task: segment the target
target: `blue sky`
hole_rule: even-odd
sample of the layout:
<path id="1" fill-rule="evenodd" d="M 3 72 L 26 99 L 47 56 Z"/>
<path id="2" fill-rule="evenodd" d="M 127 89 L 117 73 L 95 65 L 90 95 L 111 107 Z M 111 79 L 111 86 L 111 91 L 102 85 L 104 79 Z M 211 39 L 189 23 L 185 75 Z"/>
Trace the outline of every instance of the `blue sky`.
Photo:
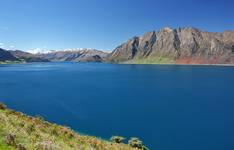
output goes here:
<path id="1" fill-rule="evenodd" d="M 234 30 L 234 0 L 1 0 L 0 27 L 0 46 L 7 48 L 15 48 L 25 50 L 37 48 L 55 49 L 78 48 L 94 48 L 108 50 L 112 49 L 133 36 L 142 34 L 148 31 L 157 30 L 163 27 L 171 27 L 173 28 L 189 26 L 200 28 L 204 30 L 221 32 L 227 29 Z"/>

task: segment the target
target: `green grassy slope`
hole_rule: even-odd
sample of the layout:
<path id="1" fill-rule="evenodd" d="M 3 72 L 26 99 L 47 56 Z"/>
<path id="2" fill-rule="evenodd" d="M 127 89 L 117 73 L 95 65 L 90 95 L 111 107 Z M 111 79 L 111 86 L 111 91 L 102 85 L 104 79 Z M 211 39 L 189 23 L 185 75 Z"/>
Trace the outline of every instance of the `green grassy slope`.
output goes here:
<path id="1" fill-rule="evenodd" d="M 124 64 L 167 64 L 174 63 L 174 61 L 169 58 L 165 57 L 148 57 L 146 58 L 137 58 L 124 62 Z"/>
<path id="2" fill-rule="evenodd" d="M 12 64 L 25 63 L 23 60 L 21 61 L 0 61 L 0 64 Z"/>
<path id="3" fill-rule="evenodd" d="M 139 148 L 134 148 L 126 144 L 120 143 L 114 143 L 100 139 L 96 138 L 96 137 L 80 135 L 69 128 L 55 124 L 53 124 L 43 120 L 42 118 L 38 117 L 37 118 L 28 116 L 22 113 L 6 108 L 0 102 L 0 150 L 16 150 L 14 149 L 21 150 L 60 150 L 136 150 Z"/>

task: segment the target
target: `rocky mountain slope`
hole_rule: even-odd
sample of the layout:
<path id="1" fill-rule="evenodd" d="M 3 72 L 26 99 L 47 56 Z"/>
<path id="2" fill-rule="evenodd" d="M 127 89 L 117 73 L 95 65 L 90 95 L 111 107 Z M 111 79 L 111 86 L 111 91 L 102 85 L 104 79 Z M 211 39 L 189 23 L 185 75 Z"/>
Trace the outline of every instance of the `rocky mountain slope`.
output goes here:
<path id="1" fill-rule="evenodd" d="M 19 59 L 14 56 L 8 51 L 0 48 L 0 62 L 13 61 L 19 61 Z"/>
<path id="2" fill-rule="evenodd" d="M 49 62 L 49 60 L 47 59 L 42 58 L 36 55 L 26 52 L 18 50 L 9 50 L 10 53 L 17 58 L 26 62 Z"/>
<path id="3" fill-rule="evenodd" d="M 112 142 L 104 140 L 99 139 L 95 137 L 82 135 L 79 134 L 70 129 L 70 128 L 47 122 L 41 117 L 34 117 L 28 116 L 22 113 L 9 109 L 3 104 L 0 103 L 0 149 L 3 150 L 147 150 L 147 148 L 143 145 L 141 141 L 135 138 L 131 139 L 129 144 L 124 144 L 122 137 L 114 137 Z"/>
<path id="4" fill-rule="evenodd" d="M 217 33 L 204 31 L 194 28 L 179 28 L 177 29 L 165 28 L 158 31 L 154 31 L 146 33 L 142 36 L 134 37 L 116 48 L 113 52 L 108 55 L 107 60 L 113 62 L 141 63 L 163 63 L 202 64 L 234 64 L 234 31 L 226 31 L 222 33 Z"/>
<path id="5" fill-rule="evenodd" d="M 91 61 L 96 62 L 100 62 L 104 60 L 102 59 L 106 57 L 108 53 L 99 50 L 91 49 L 84 49 L 82 50 L 72 50 L 56 51 L 48 53 L 42 54 L 37 54 L 39 57 L 50 60 L 51 61 L 70 61 L 83 62 L 87 62 Z"/>

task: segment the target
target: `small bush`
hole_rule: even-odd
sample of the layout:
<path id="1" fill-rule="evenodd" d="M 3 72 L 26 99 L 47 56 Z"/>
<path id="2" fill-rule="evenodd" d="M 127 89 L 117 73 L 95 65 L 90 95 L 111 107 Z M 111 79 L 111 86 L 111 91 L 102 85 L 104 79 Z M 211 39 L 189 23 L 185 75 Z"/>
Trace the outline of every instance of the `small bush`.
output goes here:
<path id="1" fill-rule="evenodd" d="M 28 125 L 26 130 L 28 134 L 30 134 L 35 131 L 35 125 L 34 124 L 30 124 Z"/>
<path id="2" fill-rule="evenodd" d="M 18 144 L 16 147 L 16 150 L 26 150 L 26 149 L 22 144 Z"/>
<path id="3" fill-rule="evenodd" d="M 112 136 L 111 139 L 112 142 L 115 143 L 124 143 L 122 142 L 126 139 L 124 137 L 118 136 Z"/>
<path id="4" fill-rule="evenodd" d="M 15 143 L 16 136 L 12 134 L 7 134 L 5 138 L 5 142 L 7 145 L 14 146 L 16 145 L 16 141 Z"/>
<path id="5" fill-rule="evenodd" d="M 40 115 L 36 115 L 35 118 L 40 120 L 43 121 L 44 121 L 44 118 L 41 116 Z"/>
<path id="6" fill-rule="evenodd" d="M 0 109 L 5 110 L 7 107 L 5 104 L 1 103 L 0 104 Z"/>
<path id="7" fill-rule="evenodd" d="M 137 138 L 133 137 L 128 141 L 128 143 L 131 147 L 140 149 L 144 150 L 148 150 L 149 149 L 145 146 L 144 146 L 142 141 Z"/>

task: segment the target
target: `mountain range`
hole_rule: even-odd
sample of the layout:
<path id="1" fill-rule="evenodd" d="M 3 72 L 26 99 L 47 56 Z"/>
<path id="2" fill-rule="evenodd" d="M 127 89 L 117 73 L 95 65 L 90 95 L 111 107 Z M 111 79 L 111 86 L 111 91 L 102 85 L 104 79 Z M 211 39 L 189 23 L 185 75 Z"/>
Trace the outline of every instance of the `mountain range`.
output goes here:
<path id="1" fill-rule="evenodd" d="M 102 62 L 105 57 L 106 57 L 108 53 L 100 50 L 92 49 L 84 49 L 80 50 L 79 48 L 78 50 L 74 49 L 76 50 L 71 50 L 55 51 L 47 53 L 36 54 L 38 57 L 50 60 L 51 61 L 69 61 L 84 62 L 88 62 L 93 61 L 98 62 Z"/>
<path id="2" fill-rule="evenodd" d="M 166 27 L 158 31 L 153 31 L 145 33 L 143 36 L 136 36 L 130 39 L 122 44 L 116 48 L 110 53 L 94 49 L 83 49 L 71 50 L 55 51 L 51 51 L 47 53 L 38 53 L 34 54 L 18 50 L 13 50 L 7 51 L 3 49 L 0 49 L 0 61 L 15 61 L 22 60 L 27 62 L 50 61 L 65 61 L 88 62 L 110 62 L 114 63 L 149 64 L 165 63 L 182 64 L 234 64 L 234 31 L 228 30 L 222 33 L 214 32 L 203 31 L 199 29 L 190 27 L 184 28 L 180 28 L 174 29 Z"/>
<path id="3" fill-rule="evenodd" d="M 51 51 L 47 53 L 37 53 L 35 54 L 19 50 L 8 50 L 0 49 L 0 62 L 7 62 L 5 61 L 11 62 L 15 61 L 28 62 L 40 62 L 59 61 L 66 61 L 85 62 L 103 62 L 106 57 L 108 54 L 108 53 L 103 51 L 92 49 L 72 50 L 52 51 Z"/>
<path id="4" fill-rule="evenodd" d="M 17 58 L 8 51 L 4 50 L 5 49 L 0 48 L 0 62 L 11 61 L 19 61 L 19 59 Z"/>

